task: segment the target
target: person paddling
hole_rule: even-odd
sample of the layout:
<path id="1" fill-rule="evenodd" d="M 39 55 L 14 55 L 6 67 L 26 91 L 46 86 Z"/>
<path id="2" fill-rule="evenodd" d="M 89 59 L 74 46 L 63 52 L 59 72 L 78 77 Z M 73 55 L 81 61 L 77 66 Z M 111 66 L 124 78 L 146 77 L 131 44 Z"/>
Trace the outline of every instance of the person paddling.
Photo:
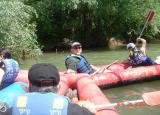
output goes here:
<path id="1" fill-rule="evenodd" d="M 141 42 L 142 44 L 142 45 L 140 49 L 141 50 L 137 50 L 137 48 L 135 44 L 133 43 L 131 43 L 127 44 L 127 48 L 129 52 L 129 55 L 128 60 L 130 64 L 132 67 L 143 66 L 148 66 L 156 64 L 151 58 L 146 55 L 146 40 L 142 38 L 137 38 L 137 43 Z"/>

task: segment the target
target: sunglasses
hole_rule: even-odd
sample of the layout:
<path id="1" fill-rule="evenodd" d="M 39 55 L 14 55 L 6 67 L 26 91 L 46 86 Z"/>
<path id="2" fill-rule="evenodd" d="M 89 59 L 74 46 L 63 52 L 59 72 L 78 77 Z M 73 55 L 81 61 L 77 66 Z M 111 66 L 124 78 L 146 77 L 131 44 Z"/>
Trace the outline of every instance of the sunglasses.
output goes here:
<path id="1" fill-rule="evenodd" d="M 133 47 L 129 47 L 128 50 L 135 49 Z"/>
<path id="2" fill-rule="evenodd" d="M 81 49 L 83 47 L 79 46 L 77 47 L 73 47 L 73 49 Z"/>

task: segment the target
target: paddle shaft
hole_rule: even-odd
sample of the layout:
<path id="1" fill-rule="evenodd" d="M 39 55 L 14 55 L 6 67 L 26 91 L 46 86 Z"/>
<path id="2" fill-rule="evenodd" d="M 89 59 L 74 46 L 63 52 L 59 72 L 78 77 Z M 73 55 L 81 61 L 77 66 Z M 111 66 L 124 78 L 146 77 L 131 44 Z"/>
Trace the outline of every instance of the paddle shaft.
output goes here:
<path id="1" fill-rule="evenodd" d="M 115 61 L 108 65 L 107 66 L 105 69 L 109 68 L 110 66 L 118 62 L 120 60 L 115 60 Z"/>
<path id="2" fill-rule="evenodd" d="M 105 67 L 102 73 L 108 68 L 112 65 L 119 61 L 120 60 L 115 60 L 115 61 Z M 97 71 L 91 74 L 91 76 L 92 76 L 98 73 L 99 71 L 98 69 Z"/>
<path id="3" fill-rule="evenodd" d="M 147 26 L 148 22 L 151 21 L 154 15 L 154 12 L 152 11 L 150 11 L 149 14 L 148 14 L 145 22 L 142 30 L 139 36 L 139 39 L 142 35 L 144 30 Z"/>
<path id="4" fill-rule="evenodd" d="M 114 103 L 108 104 L 96 105 L 96 109 L 99 110 L 107 109 L 107 108 L 119 106 L 125 106 L 129 105 L 130 106 L 139 105 L 146 104 L 150 106 L 160 105 L 160 91 L 154 91 L 156 92 L 151 92 L 142 94 L 142 98 L 144 99 L 135 100 L 131 101 L 127 101 Z"/>
<path id="5" fill-rule="evenodd" d="M 141 37 L 145 28 L 147 27 L 148 21 L 146 20 L 142 30 L 139 36 L 139 39 Z"/>
<path id="6" fill-rule="evenodd" d="M 139 100 L 128 101 L 113 103 L 109 104 L 97 105 L 96 104 L 96 108 L 97 110 L 101 110 L 107 108 L 119 106 L 128 106 L 128 105 L 132 106 L 140 104 L 138 105 L 143 104 L 145 103 L 143 99 L 141 99 Z"/>

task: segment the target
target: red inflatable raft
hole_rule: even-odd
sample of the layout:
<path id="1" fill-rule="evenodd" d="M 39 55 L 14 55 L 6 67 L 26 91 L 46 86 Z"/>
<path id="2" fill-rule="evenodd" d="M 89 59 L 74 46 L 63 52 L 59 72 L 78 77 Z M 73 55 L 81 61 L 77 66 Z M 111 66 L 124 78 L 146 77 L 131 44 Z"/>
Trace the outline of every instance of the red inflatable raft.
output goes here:
<path id="1" fill-rule="evenodd" d="M 63 95 L 65 95 L 68 89 L 71 88 L 71 89 L 76 88 L 78 89 L 78 96 L 80 100 L 89 100 L 93 103 L 97 105 L 107 104 L 111 103 L 109 101 L 99 88 L 94 82 L 94 81 L 89 78 L 90 76 L 87 74 L 68 74 L 60 73 L 61 78 L 60 79 L 60 84 L 59 82 L 60 87 L 58 93 L 58 94 Z M 97 110 L 99 115 L 118 115 L 118 113 L 113 107 L 111 108 L 100 108 Z M 23 80 L 25 82 L 29 82 L 26 80 L 28 72 L 24 70 L 21 70 L 19 74 L 16 80 L 16 81 Z M 25 73 L 25 74 L 23 77 L 23 73 Z"/>
<path id="2" fill-rule="evenodd" d="M 61 74 L 61 79 L 59 84 L 60 86 L 60 90 L 59 88 L 58 94 L 63 95 L 65 95 L 68 89 L 68 88 L 75 89 L 75 87 L 78 91 L 78 94 L 79 100 L 88 100 L 96 105 L 98 105 L 109 104 L 110 102 L 107 98 L 95 83 L 94 81 L 90 79 L 88 74 L 70 74 L 70 76 L 67 75 L 69 74 Z M 99 109 L 98 110 L 98 114 L 101 115 L 118 115 L 117 111 L 113 108 L 101 108 Z"/>
<path id="3" fill-rule="evenodd" d="M 160 65 L 144 66 L 133 68 L 125 68 L 128 67 L 124 64 L 116 65 L 118 64 L 114 64 L 107 69 L 111 70 L 111 72 L 110 72 L 99 74 L 97 74 L 89 77 L 97 84 L 97 85 L 103 88 L 109 88 L 124 85 L 132 83 L 140 82 L 144 81 L 148 81 L 160 79 Z"/>
<path id="4" fill-rule="evenodd" d="M 129 65 L 125 63 L 115 63 L 109 66 L 101 66 L 108 69 L 109 70 L 111 70 L 111 72 L 108 72 L 99 74 L 91 75 L 86 75 L 91 79 L 99 86 L 103 88 L 110 88 L 114 87 L 128 84 L 138 82 L 145 81 L 149 81 L 153 80 L 160 79 L 160 65 L 145 66 L 133 68 L 129 68 L 128 69 Z M 76 80 L 73 75 L 64 73 L 65 72 L 60 72 L 61 80 L 61 81 L 63 85 L 67 84 L 68 87 L 74 88 L 74 82 L 76 82 Z M 18 75 L 17 79 L 15 80 L 18 81 L 28 83 L 27 74 L 28 76 L 28 71 L 26 70 L 21 70 Z M 76 74 L 82 76 L 87 74 Z M 72 75 L 73 77 L 73 78 L 71 77 Z M 65 89 L 64 90 L 65 92 Z"/>
<path id="5" fill-rule="evenodd" d="M 108 99 L 106 97 L 102 92 L 92 80 L 86 77 L 82 77 L 77 81 L 77 85 L 78 95 L 80 100 L 88 100 L 92 102 L 96 105 L 101 105 L 110 103 Z M 98 108 L 98 113 L 101 115 L 118 115 L 117 111 L 113 108 L 100 108 L 99 110 Z"/>
<path id="6" fill-rule="evenodd" d="M 112 71 L 104 73 L 91 75 L 81 74 L 76 74 L 79 75 L 84 76 L 84 75 L 93 80 L 99 87 L 104 88 L 110 88 L 125 85 L 138 82 L 149 81 L 160 79 L 160 65 L 144 66 L 134 68 L 130 68 L 128 64 L 126 63 L 115 63 L 109 66 L 102 66 L 103 68 L 107 68 L 107 69 Z M 74 82 L 76 82 L 75 76 L 73 76 L 70 74 L 66 74 L 62 72 L 61 74 L 63 83 L 62 84 L 65 82 L 69 82 L 67 84 L 72 88 L 74 88 Z"/>

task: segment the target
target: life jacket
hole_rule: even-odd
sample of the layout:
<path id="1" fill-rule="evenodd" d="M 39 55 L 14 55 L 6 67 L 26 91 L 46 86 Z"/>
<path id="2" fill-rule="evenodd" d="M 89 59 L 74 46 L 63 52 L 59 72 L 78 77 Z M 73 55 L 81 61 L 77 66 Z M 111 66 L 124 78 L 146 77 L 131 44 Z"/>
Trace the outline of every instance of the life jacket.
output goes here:
<path id="1" fill-rule="evenodd" d="M 13 106 L 13 102 L 15 98 L 19 95 L 23 93 L 26 93 L 28 90 L 28 84 L 27 84 L 23 82 L 14 82 L 14 83 L 7 87 L 2 90 L 0 90 L 0 102 L 4 102 L 9 106 L 7 107 L 12 107 Z"/>
<path id="2" fill-rule="evenodd" d="M 1 81 L 10 82 L 14 81 L 18 74 L 19 70 L 19 64 L 17 63 L 18 62 L 13 59 L 3 59 L 2 61 L 4 65 L 4 70 L 5 72 L 3 76 L 3 80 Z"/>
<path id="3" fill-rule="evenodd" d="M 14 103 L 12 111 L 12 115 L 67 115 L 67 111 L 68 105 L 70 102 L 66 97 L 57 95 L 53 93 L 28 93 L 18 96 Z"/>
<path id="4" fill-rule="evenodd" d="M 134 51 L 134 52 L 131 56 L 131 53 L 128 58 L 132 66 L 147 66 L 152 65 L 155 63 L 146 55 L 145 55 L 140 51 Z"/>
<path id="5" fill-rule="evenodd" d="M 75 59 L 75 62 L 77 58 L 79 61 L 80 62 L 76 65 L 77 71 L 77 73 L 85 73 L 90 74 L 94 72 L 93 68 L 92 68 L 84 56 L 80 55 L 82 56 L 79 57 L 75 55 L 74 55 L 70 54 L 72 55 L 67 56 L 66 60 L 69 58 L 73 60 L 74 61 Z M 66 66 L 67 67 L 67 63 Z M 68 69 L 69 68 L 67 68 L 67 69 Z"/>

